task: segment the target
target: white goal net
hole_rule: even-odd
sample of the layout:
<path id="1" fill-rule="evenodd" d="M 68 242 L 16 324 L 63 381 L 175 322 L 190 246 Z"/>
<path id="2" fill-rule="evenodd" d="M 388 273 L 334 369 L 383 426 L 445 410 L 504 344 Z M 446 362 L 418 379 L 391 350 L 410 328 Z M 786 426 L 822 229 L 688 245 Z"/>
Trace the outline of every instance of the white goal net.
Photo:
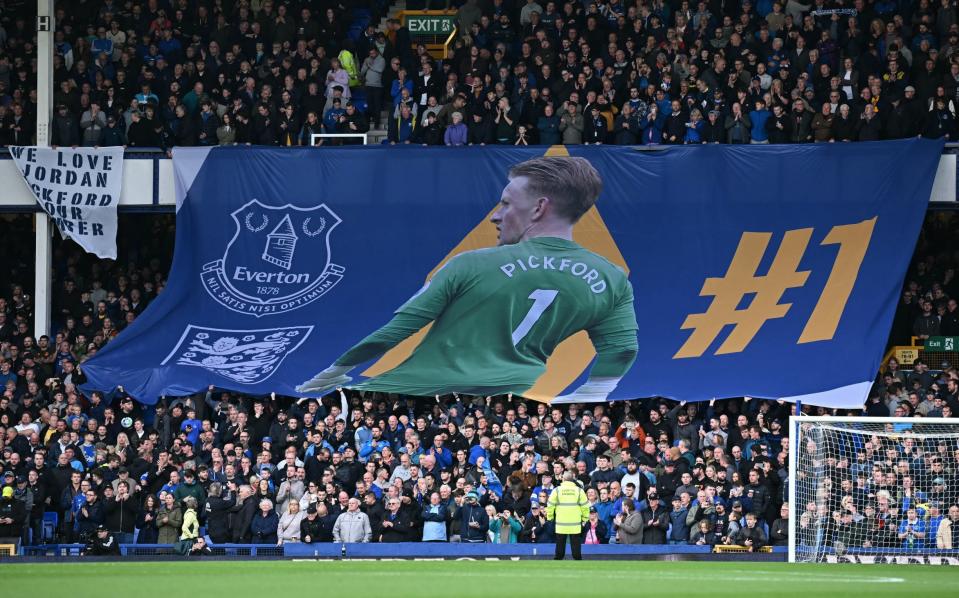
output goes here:
<path id="1" fill-rule="evenodd" d="M 796 458 L 790 462 L 790 560 L 794 562 L 911 562 L 959 564 L 959 419 L 939 419 L 792 417 L 791 422 Z"/>

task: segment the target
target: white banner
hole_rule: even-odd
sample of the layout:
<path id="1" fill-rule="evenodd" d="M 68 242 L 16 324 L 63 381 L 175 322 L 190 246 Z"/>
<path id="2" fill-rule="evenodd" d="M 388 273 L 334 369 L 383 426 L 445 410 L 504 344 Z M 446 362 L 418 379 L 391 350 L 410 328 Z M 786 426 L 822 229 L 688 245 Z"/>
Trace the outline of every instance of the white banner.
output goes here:
<path id="1" fill-rule="evenodd" d="M 43 210 L 54 219 L 62 235 L 75 241 L 88 252 L 103 258 L 116 259 L 117 209 L 122 185 L 123 147 L 60 149 L 37 147 L 10 146 L 10 152 L 25 181 Z"/>

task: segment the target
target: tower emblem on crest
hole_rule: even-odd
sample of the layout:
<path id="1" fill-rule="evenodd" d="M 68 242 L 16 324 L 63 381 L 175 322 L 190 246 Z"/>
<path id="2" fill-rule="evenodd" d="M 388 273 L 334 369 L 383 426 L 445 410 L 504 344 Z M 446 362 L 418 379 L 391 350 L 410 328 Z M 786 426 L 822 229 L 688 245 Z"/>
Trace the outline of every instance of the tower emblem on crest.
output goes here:
<path id="1" fill-rule="evenodd" d="M 271 233 L 267 234 L 267 241 L 262 254 L 262 259 L 267 262 L 278 266 L 286 270 L 290 270 L 295 249 L 298 238 L 291 222 L 289 215 L 286 215 Z"/>
<path id="2" fill-rule="evenodd" d="M 236 228 L 235 234 L 226 247 L 222 258 L 205 264 L 202 269 L 201 278 L 204 287 L 212 298 L 231 310 L 257 317 L 287 312 L 311 303 L 328 292 L 342 279 L 346 268 L 331 262 L 330 233 L 342 220 L 324 204 L 309 208 L 302 208 L 289 205 L 271 206 L 254 199 L 231 214 Z"/>

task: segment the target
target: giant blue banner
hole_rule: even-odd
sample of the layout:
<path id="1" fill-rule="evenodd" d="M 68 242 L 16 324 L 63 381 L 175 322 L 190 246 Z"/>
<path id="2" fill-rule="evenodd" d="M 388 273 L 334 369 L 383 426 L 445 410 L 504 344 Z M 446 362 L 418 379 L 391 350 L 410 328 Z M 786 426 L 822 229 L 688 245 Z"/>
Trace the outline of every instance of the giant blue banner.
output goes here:
<path id="1" fill-rule="evenodd" d="M 315 396 L 339 385 L 417 395 L 458 392 L 477 394 L 515 393 L 541 400 L 584 401 L 662 396 L 693 401 L 735 396 L 787 399 L 838 407 L 862 406 L 881 357 L 899 292 L 929 197 L 943 144 L 919 139 L 893 142 L 791 146 L 682 146 L 649 153 L 621 147 L 553 147 L 548 154 L 586 158 L 603 181 L 598 201 L 571 216 L 577 190 L 544 192 L 527 178 L 509 182 L 511 166 L 543 155 L 544 148 L 507 148 L 179 149 L 173 153 L 178 195 L 176 249 L 168 286 L 140 318 L 83 366 L 90 388 L 109 390 L 119 385 L 143 403 L 216 386 L 248 393 Z M 568 228 L 547 226 L 548 218 L 568 218 Z"/>

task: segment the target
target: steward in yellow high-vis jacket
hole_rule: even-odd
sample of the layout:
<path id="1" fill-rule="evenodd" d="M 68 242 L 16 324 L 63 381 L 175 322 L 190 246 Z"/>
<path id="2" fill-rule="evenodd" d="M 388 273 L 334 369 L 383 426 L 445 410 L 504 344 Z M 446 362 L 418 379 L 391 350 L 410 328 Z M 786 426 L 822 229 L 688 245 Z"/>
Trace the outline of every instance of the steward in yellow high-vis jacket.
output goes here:
<path id="1" fill-rule="evenodd" d="M 554 489 L 548 498 L 546 515 L 548 520 L 554 520 L 556 541 L 555 560 L 562 560 L 565 555 L 566 542 L 568 537 L 574 560 L 582 560 L 581 549 L 581 540 L 582 526 L 589 519 L 589 506 L 585 492 L 575 480 L 574 472 L 566 472 L 563 476 L 563 481 L 560 486 Z"/>

